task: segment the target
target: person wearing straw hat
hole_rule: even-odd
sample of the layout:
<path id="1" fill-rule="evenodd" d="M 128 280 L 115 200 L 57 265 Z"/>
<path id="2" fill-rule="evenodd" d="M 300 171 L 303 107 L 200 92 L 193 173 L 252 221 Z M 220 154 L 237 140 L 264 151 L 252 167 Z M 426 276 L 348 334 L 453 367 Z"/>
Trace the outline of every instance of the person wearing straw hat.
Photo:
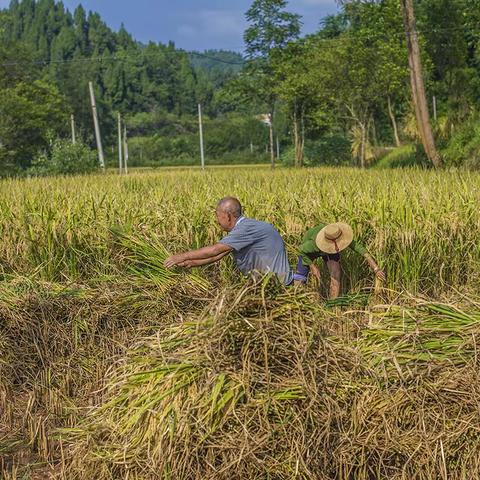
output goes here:
<path id="1" fill-rule="evenodd" d="M 334 299 L 338 297 L 340 293 L 341 279 L 341 271 L 340 262 L 341 252 L 347 248 L 349 248 L 363 257 L 375 274 L 380 280 L 385 281 L 386 277 L 384 271 L 380 269 L 376 262 L 363 245 L 359 242 L 354 240 L 353 229 L 347 224 L 339 222 L 332 224 L 320 224 L 306 232 L 299 248 L 299 256 L 295 275 L 294 276 L 295 285 L 302 285 L 307 283 L 309 273 L 311 273 L 320 281 L 320 271 L 315 263 L 315 259 L 322 258 L 326 264 L 330 274 L 330 298 Z"/>

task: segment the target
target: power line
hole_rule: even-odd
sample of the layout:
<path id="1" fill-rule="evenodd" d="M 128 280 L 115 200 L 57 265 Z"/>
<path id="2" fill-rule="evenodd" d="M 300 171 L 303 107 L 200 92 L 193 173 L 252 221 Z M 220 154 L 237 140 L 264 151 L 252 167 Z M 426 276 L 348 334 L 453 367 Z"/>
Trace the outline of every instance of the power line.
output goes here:
<path id="1" fill-rule="evenodd" d="M 144 53 L 139 54 L 115 55 L 72 59 L 58 60 L 39 60 L 25 61 L 3 62 L 0 66 L 4 68 L 18 66 L 33 65 L 46 66 L 51 65 L 95 63 L 106 63 L 116 61 L 123 61 L 131 59 L 161 57 L 171 55 L 185 54 L 189 56 L 194 56 L 207 59 L 215 62 L 235 66 L 244 66 L 249 63 L 248 59 L 237 62 L 223 59 L 207 54 L 194 51 L 190 52 L 180 49 L 173 51 L 162 51 L 150 54 Z M 387 40 L 393 37 L 405 38 L 407 32 L 403 31 L 393 31 L 389 33 L 380 33 L 373 35 L 365 35 L 363 39 L 377 41 L 383 39 Z M 445 28 L 432 28 L 428 33 L 428 35 L 443 33 L 461 32 L 468 36 L 469 32 L 468 28 L 447 27 Z M 342 35 L 355 32 L 347 29 L 336 37 L 330 38 L 316 39 L 317 42 L 325 43 L 324 48 L 337 48 L 331 42 L 336 39 L 342 39 Z M 420 36 L 425 36 L 425 33 L 417 30 L 416 34 Z M 304 38 L 307 40 L 315 37 L 314 33 Z M 413 36 L 416 32 L 409 32 Z M 238 47 L 239 49 L 244 47 Z"/>
<path id="2" fill-rule="evenodd" d="M 158 52 L 149 54 L 143 53 L 139 55 L 127 54 L 129 55 L 115 55 L 84 58 L 60 60 L 35 60 L 23 62 L 19 61 L 7 62 L 0 64 L 1 67 L 19 66 L 26 65 L 34 65 L 45 66 L 59 64 L 92 63 L 99 63 L 115 61 L 121 61 L 131 59 L 159 57 L 166 56 L 170 54 L 184 54 L 201 57 L 216 62 L 230 65 L 243 66 L 248 62 L 244 61 L 240 62 L 235 62 L 218 58 L 213 56 L 198 52 L 187 52 L 182 50 L 178 50 L 174 52 Z"/>

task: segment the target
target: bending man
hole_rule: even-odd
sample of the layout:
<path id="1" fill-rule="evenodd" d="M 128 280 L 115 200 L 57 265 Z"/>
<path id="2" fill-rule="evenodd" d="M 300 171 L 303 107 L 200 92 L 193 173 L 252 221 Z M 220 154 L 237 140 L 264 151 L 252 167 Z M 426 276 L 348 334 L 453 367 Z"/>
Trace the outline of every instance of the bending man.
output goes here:
<path id="1" fill-rule="evenodd" d="M 244 217 L 242 211 L 242 207 L 238 199 L 231 197 L 226 197 L 219 201 L 215 212 L 217 220 L 222 229 L 228 233 L 224 238 L 214 245 L 174 255 L 166 259 L 165 266 L 171 268 L 176 266 L 188 268 L 211 264 L 220 260 L 231 252 L 238 268 L 244 275 L 274 273 L 286 285 L 293 283 L 293 275 L 288 260 L 283 240 L 278 232 L 271 224 Z"/>
<path id="2" fill-rule="evenodd" d="M 335 299 L 340 295 L 341 279 L 340 253 L 347 248 L 349 248 L 365 258 L 370 267 L 378 278 L 385 282 L 385 274 L 379 267 L 363 245 L 353 239 L 353 230 L 348 224 L 340 223 L 327 225 L 322 223 L 307 231 L 302 241 L 299 251 L 299 256 L 295 276 L 294 275 L 295 285 L 301 285 L 306 283 L 310 272 L 320 281 L 320 271 L 318 267 L 315 263 L 315 259 L 322 258 L 326 264 L 330 274 L 330 298 Z"/>

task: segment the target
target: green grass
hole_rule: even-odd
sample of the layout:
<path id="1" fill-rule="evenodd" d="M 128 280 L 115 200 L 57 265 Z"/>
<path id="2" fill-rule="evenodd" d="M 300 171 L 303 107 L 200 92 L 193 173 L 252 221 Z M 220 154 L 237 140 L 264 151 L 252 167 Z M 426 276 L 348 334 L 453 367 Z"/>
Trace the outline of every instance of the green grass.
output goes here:
<path id="1" fill-rule="evenodd" d="M 376 162 L 375 167 L 379 169 L 400 168 L 405 168 L 418 166 L 422 166 L 422 163 L 418 161 L 416 154 L 416 149 L 414 145 L 406 145 L 396 148 L 394 148 Z"/>

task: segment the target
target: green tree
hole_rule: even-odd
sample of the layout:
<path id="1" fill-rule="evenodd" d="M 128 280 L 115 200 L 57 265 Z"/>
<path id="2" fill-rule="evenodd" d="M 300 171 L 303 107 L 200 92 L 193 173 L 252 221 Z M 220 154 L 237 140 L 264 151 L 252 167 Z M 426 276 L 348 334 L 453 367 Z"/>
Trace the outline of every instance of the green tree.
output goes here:
<path id="1" fill-rule="evenodd" d="M 418 128 L 424 149 L 427 156 L 431 162 L 436 167 L 441 167 L 443 162 L 436 147 L 430 120 L 430 116 L 425 91 L 425 82 L 421 57 L 419 39 L 416 24 L 416 18 L 413 0 L 400 0 L 401 13 L 403 18 L 407 44 L 408 57 L 410 73 L 410 80 L 412 95 L 412 101 L 414 106 Z M 355 6 L 355 4 L 362 3 L 369 4 L 386 1 L 382 0 L 371 1 L 367 0 L 337 0 L 341 4 L 349 4 Z"/>
<path id="2" fill-rule="evenodd" d="M 317 91 L 318 85 L 314 85 L 310 78 L 315 64 L 315 55 L 311 54 L 316 51 L 311 40 L 292 42 L 284 48 L 281 55 L 277 55 L 273 64 L 274 69 L 277 80 L 276 85 L 276 91 L 279 98 L 284 104 L 291 121 L 294 150 L 295 167 L 303 166 L 305 138 L 305 117 L 317 107 L 318 96 Z"/>
<path id="3" fill-rule="evenodd" d="M 350 102 L 350 113 L 356 124 L 354 131 L 359 133 L 359 147 L 361 165 L 365 164 L 364 156 L 369 138 L 369 129 L 375 120 L 374 114 L 384 109 L 384 105 L 387 105 L 388 116 L 392 125 L 393 137 L 397 146 L 401 144 L 397 119 L 397 106 L 405 100 L 409 72 L 407 60 L 407 51 L 404 38 L 400 35 L 402 24 L 399 0 L 385 0 L 380 3 L 360 4 L 347 5 L 346 14 L 352 25 L 347 34 L 349 55 L 347 60 L 349 68 L 346 73 L 349 79 L 347 88 L 352 98 Z"/>
<path id="4" fill-rule="evenodd" d="M 68 125 L 65 110 L 65 101 L 56 88 L 50 84 L 43 81 L 37 80 L 32 83 L 20 82 L 13 87 L 0 90 L 0 165 L 4 168 L 28 168 L 39 151 L 48 147 L 48 140 L 52 132 L 63 133 Z"/>
<path id="5" fill-rule="evenodd" d="M 96 153 L 83 144 L 79 142 L 72 144 L 70 140 L 60 139 L 56 139 L 49 145 L 49 149 L 40 153 L 34 160 L 31 166 L 28 170 L 29 174 L 42 176 L 55 175 L 74 175 L 91 173 L 98 171 L 100 167 L 98 162 Z"/>
<path id="6" fill-rule="evenodd" d="M 280 54 L 282 48 L 299 36 L 301 24 L 299 15 L 285 11 L 287 4 L 286 0 L 254 0 L 246 15 L 249 25 L 244 35 L 247 57 L 251 60 L 244 75 L 244 91 L 248 94 L 252 91 L 256 101 L 265 105 L 269 118 L 271 163 L 274 168 L 275 162 L 273 120 L 277 96 L 275 92 L 275 78 L 272 66 L 272 60 L 275 55 Z"/>

